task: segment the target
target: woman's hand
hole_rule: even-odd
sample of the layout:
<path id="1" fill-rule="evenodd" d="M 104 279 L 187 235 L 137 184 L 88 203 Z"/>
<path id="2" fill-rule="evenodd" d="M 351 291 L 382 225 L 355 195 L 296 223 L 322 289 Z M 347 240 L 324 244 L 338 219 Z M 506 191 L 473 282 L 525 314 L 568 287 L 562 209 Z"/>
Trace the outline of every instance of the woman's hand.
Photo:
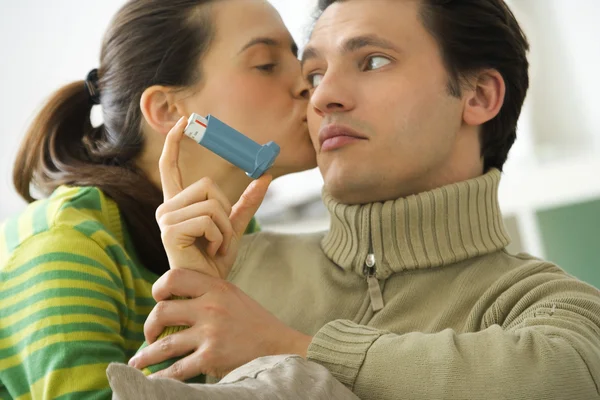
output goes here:
<path id="1" fill-rule="evenodd" d="M 151 344 L 130 360 L 129 365 L 140 369 L 174 357 L 185 356 L 166 369 L 153 375 L 185 381 L 202 373 L 221 378 L 231 371 L 261 356 L 284 354 L 296 354 L 305 357 L 312 338 L 287 326 L 241 290 L 231 283 L 190 270 L 170 270 L 153 285 L 153 297 L 159 302 L 149 316 L 144 326 L 145 338 Z M 165 326 L 187 325 L 191 327 L 158 340 L 155 340 Z M 192 298 L 189 300 L 170 300 L 171 295 Z"/>
<path id="2" fill-rule="evenodd" d="M 177 163 L 180 143 L 186 120 L 182 120 L 169 132 L 160 161 L 160 170 L 165 202 L 157 211 L 157 219 L 161 229 L 163 241 L 172 268 L 153 285 L 153 296 L 158 303 L 144 324 L 145 338 L 151 344 L 130 360 L 130 365 L 140 369 L 178 356 L 186 356 L 168 368 L 154 375 L 184 380 L 203 373 L 219 377 L 260 356 L 295 353 L 304 356 L 312 338 L 288 327 L 233 284 L 224 280 L 235 260 L 240 239 L 263 199 L 271 179 L 264 176 L 251 184 L 232 208 L 227 199 L 211 181 L 204 179 L 184 189 Z M 189 326 L 189 328 L 157 340 L 158 335 L 168 326 Z M 172 299 L 172 296 L 192 299 L 186 300 Z"/>
<path id="3" fill-rule="evenodd" d="M 162 188 L 164 195 L 164 203 L 157 209 L 156 216 L 162 235 L 162 240 L 172 269 L 182 268 L 196 270 L 214 277 L 226 278 L 236 259 L 240 239 L 263 200 L 271 180 L 270 175 L 264 175 L 259 179 L 252 182 L 244 192 L 237 203 L 232 207 L 224 194 L 209 178 L 204 178 L 184 189 L 178 163 L 180 143 L 183 137 L 187 119 L 183 116 L 167 135 L 159 165 Z"/>

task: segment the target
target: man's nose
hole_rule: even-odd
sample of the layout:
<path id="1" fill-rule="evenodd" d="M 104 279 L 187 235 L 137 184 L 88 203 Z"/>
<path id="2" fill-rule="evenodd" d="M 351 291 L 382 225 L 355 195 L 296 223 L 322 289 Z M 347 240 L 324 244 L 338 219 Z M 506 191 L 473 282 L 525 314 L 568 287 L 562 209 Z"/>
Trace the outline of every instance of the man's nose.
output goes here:
<path id="1" fill-rule="evenodd" d="M 322 116 L 328 114 L 349 111 L 355 107 L 352 95 L 354 88 L 350 81 L 340 73 L 336 73 L 332 71 L 325 74 L 320 83 L 315 89 L 310 100 L 312 107 L 316 113 Z"/>

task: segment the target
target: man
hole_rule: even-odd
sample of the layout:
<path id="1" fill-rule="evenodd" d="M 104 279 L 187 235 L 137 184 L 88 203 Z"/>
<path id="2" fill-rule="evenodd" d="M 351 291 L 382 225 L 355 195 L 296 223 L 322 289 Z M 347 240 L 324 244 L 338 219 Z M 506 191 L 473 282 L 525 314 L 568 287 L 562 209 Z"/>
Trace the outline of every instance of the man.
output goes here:
<path id="1" fill-rule="evenodd" d="M 228 278 L 232 285 L 188 271 L 174 271 L 155 284 L 155 296 L 160 303 L 148 322 L 146 333 L 152 340 L 166 325 L 189 324 L 191 329 L 156 342 L 132 362 L 137 368 L 177 355 L 193 353 L 161 374 L 184 380 L 200 372 L 219 376 L 260 355 L 295 353 L 324 366 L 360 398 L 377 399 L 420 398 L 492 399 L 497 398 L 600 399 L 600 293 L 551 264 L 526 255 L 509 255 L 505 249 L 509 242 L 496 199 L 500 173 L 516 134 L 516 125 L 528 86 L 527 42 L 512 13 L 501 0 L 321 0 L 319 6 L 322 12 L 302 57 L 303 71 L 312 87 L 309 126 L 325 184 L 323 199 L 331 214 L 331 229 L 323 234 L 294 236 L 260 233 L 243 240 L 237 260 Z M 172 294 L 196 298 L 188 301 L 165 301 Z"/>

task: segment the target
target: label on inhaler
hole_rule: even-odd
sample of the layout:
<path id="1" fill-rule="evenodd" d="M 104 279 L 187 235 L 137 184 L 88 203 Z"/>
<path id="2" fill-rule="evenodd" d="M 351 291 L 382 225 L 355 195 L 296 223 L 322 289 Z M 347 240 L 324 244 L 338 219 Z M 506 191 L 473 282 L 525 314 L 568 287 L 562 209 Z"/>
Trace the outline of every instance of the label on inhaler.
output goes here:
<path id="1" fill-rule="evenodd" d="M 200 143 L 206 131 L 208 123 L 208 120 L 198 114 L 192 113 L 188 120 L 188 123 L 184 131 L 184 134 L 192 139 L 198 143 Z"/>

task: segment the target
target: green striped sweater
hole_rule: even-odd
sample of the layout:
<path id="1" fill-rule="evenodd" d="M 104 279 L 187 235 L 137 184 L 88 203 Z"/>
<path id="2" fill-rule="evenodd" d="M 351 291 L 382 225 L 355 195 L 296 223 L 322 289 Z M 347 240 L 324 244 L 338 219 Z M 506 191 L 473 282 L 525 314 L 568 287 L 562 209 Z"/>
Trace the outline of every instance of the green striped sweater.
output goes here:
<path id="1" fill-rule="evenodd" d="M 116 203 L 104 195 L 99 189 L 91 187 L 80 188 L 60 187 L 50 198 L 33 203 L 19 216 L 9 220 L 0 227 L 0 399 L 96 399 L 111 398 L 111 393 L 104 370 L 110 362 L 125 362 L 133 356 L 144 340 L 143 323 L 155 304 L 151 294 L 151 287 L 157 276 L 143 267 L 136 256 Z"/>

